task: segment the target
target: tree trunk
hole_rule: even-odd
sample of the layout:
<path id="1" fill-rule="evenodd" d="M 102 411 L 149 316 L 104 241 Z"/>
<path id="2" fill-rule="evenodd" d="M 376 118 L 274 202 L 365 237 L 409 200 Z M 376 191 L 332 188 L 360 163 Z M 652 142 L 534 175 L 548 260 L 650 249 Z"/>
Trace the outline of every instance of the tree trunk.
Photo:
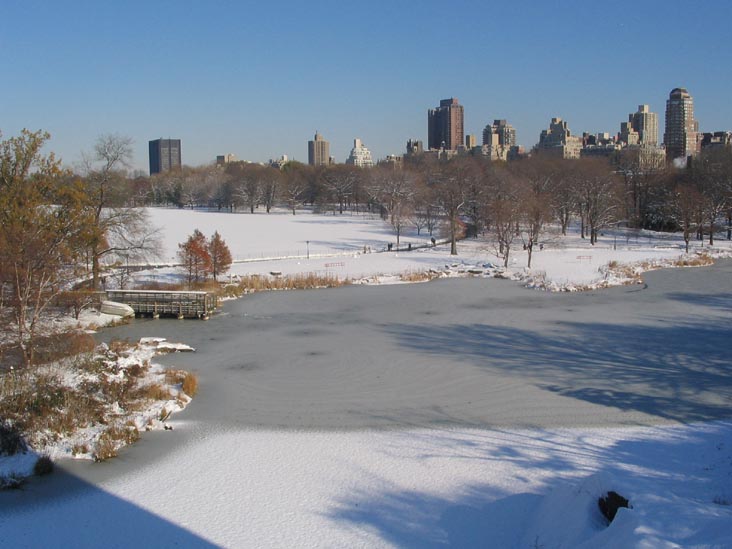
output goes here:
<path id="1" fill-rule="evenodd" d="M 527 246 L 528 256 L 527 268 L 531 268 L 532 255 L 533 249 L 533 239 L 529 239 L 529 242 Z"/>
<path id="2" fill-rule="evenodd" d="M 710 216 L 710 222 L 709 241 L 709 245 L 712 246 L 714 245 L 714 223 L 715 219 L 714 216 Z"/>
<path id="3" fill-rule="evenodd" d="M 92 288 L 95 290 L 99 290 L 100 274 L 100 269 L 99 256 L 98 252 L 96 248 L 92 248 Z"/>

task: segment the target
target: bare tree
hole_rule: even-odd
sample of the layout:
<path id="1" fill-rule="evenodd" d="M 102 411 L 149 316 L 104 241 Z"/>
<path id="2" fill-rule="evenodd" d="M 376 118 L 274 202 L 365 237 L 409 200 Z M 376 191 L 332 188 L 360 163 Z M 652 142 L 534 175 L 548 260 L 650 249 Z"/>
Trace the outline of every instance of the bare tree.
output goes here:
<path id="1" fill-rule="evenodd" d="M 699 212 L 703 210 L 703 198 L 698 189 L 689 176 L 685 174 L 669 174 L 668 178 L 672 180 L 673 190 L 670 201 L 667 205 L 671 218 L 681 227 L 685 244 L 685 252 L 689 254 L 689 247 L 692 233 L 696 230 L 698 221 L 701 217 Z"/>
<path id="2" fill-rule="evenodd" d="M 628 220 L 631 227 L 642 228 L 655 228 L 659 220 L 652 213 L 663 207 L 655 191 L 662 179 L 666 165 L 663 156 L 656 155 L 641 147 L 624 149 L 618 156 L 616 170 L 622 179 L 623 185 L 623 201 L 624 211 L 619 215 Z"/>
<path id="3" fill-rule="evenodd" d="M 621 204 L 619 183 L 616 176 L 607 162 L 593 159 L 575 161 L 573 174 L 575 190 L 579 199 L 583 224 L 586 223 L 589 231 L 591 245 L 595 245 L 600 230 L 617 219 L 619 209 Z"/>
<path id="4" fill-rule="evenodd" d="M 728 151 L 720 150 L 707 152 L 694 160 L 691 172 L 702 199 L 703 209 L 709 228 L 709 246 L 713 245 L 715 228 L 720 218 L 730 206 L 730 179 L 732 179 L 732 157 Z"/>
<path id="5" fill-rule="evenodd" d="M 262 173 L 262 201 L 266 209 L 266 213 L 270 213 L 271 210 L 279 196 L 282 179 L 282 175 L 279 169 L 272 167 L 267 167 Z"/>
<path id="6" fill-rule="evenodd" d="M 406 170 L 398 170 L 388 167 L 378 167 L 370 170 L 370 182 L 368 186 L 368 190 L 371 200 L 380 205 L 388 218 L 396 234 L 396 245 L 399 249 L 401 233 L 412 212 L 416 190 L 414 175 Z"/>
<path id="7" fill-rule="evenodd" d="M 159 255 L 159 237 L 157 229 L 151 226 L 146 211 L 142 209 L 127 207 L 115 200 L 124 177 L 122 169 L 129 165 L 132 153 L 132 139 L 114 134 L 101 136 L 95 144 L 93 157 L 87 156 L 84 160 L 86 191 L 86 204 L 85 213 L 89 229 L 86 235 L 87 244 L 92 263 L 92 282 L 94 290 L 99 288 L 103 260 L 108 257 L 123 257 L 128 261 L 145 259 Z"/>
<path id="8" fill-rule="evenodd" d="M 519 224 L 524 245 L 528 253 L 528 265 L 530 269 L 534 246 L 537 244 L 546 224 L 551 218 L 551 201 L 553 193 L 554 171 L 551 165 L 545 162 L 545 158 L 538 157 L 515 164 L 514 172 L 514 180 L 517 185 L 517 198 L 519 202 Z"/>
<path id="9" fill-rule="evenodd" d="M 289 161 L 284 167 L 283 172 L 282 194 L 287 206 L 295 216 L 297 208 L 304 203 L 306 191 L 308 187 L 308 180 L 303 171 L 303 166 Z"/>
<path id="10" fill-rule="evenodd" d="M 244 162 L 235 162 L 227 165 L 226 171 L 234 183 L 233 194 L 235 201 L 247 205 L 251 214 L 259 206 L 262 194 L 262 170 L 269 169 L 258 165 Z"/>
<path id="11" fill-rule="evenodd" d="M 517 194 L 518 189 L 512 174 L 505 170 L 490 171 L 490 177 L 486 181 L 490 198 L 487 205 L 488 212 L 491 222 L 491 229 L 496 238 L 496 254 L 502 258 L 504 267 L 508 267 L 513 242 L 520 234 L 515 230 L 520 218 L 519 198 Z"/>
<path id="12" fill-rule="evenodd" d="M 329 167 L 322 171 L 320 179 L 327 196 L 323 198 L 338 206 L 338 213 L 343 214 L 345 208 L 356 190 L 360 174 L 359 168 L 345 165 L 338 165 Z"/>
<path id="13" fill-rule="evenodd" d="M 419 234 L 422 227 L 426 228 L 431 236 L 439 223 L 438 207 L 435 204 L 434 196 L 431 187 L 428 183 L 427 179 L 422 172 L 412 168 L 411 171 L 415 178 L 415 190 L 413 216 L 413 222 Z"/>
<path id="14" fill-rule="evenodd" d="M 463 158 L 456 158 L 447 162 L 442 162 L 429 168 L 427 177 L 436 203 L 440 208 L 445 216 L 447 232 L 451 243 L 451 255 L 457 255 L 457 240 L 462 236 L 462 226 L 460 218 L 466 205 L 468 190 L 478 175 L 471 159 Z"/>

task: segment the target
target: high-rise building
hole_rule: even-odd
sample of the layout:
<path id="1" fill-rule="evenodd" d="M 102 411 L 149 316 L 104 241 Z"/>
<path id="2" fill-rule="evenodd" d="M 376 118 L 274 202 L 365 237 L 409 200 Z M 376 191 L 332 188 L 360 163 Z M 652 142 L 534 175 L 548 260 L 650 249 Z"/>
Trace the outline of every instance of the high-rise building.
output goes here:
<path id="1" fill-rule="evenodd" d="M 508 148 L 516 146 L 516 131 L 512 125 L 508 124 L 506 120 L 502 119 L 503 120 L 494 120 L 493 124 L 488 124 L 483 131 L 483 145 L 488 145 L 492 146 L 499 145 Z"/>
<path id="2" fill-rule="evenodd" d="M 149 141 L 149 163 L 150 175 L 160 173 L 181 167 L 181 139 L 161 139 Z"/>
<path id="3" fill-rule="evenodd" d="M 621 123 L 619 139 L 620 142 L 627 146 L 632 146 L 640 144 L 640 135 L 638 131 L 633 127 L 632 119 L 634 115 L 630 115 L 630 121 Z"/>
<path id="4" fill-rule="evenodd" d="M 471 150 L 477 146 L 477 136 L 473 134 L 470 134 L 465 136 L 465 147 L 469 150 Z"/>
<path id="5" fill-rule="evenodd" d="M 308 142 L 308 161 L 309 165 L 319 166 L 328 165 L 330 161 L 329 142 L 323 139 L 323 138 L 317 131 L 314 138 L 314 139 Z"/>
<path id="6" fill-rule="evenodd" d="M 693 99 L 685 88 L 676 88 L 671 91 L 666 104 L 665 125 L 664 141 L 667 160 L 673 160 L 679 158 L 685 159 L 696 154 L 698 149 L 698 123 L 694 118 Z"/>
<path id="7" fill-rule="evenodd" d="M 464 143 L 464 111 L 463 106 L 459 104 L 456 98 L 441 100 L 438 108 L 428 110 L 428 148 L 434 150 L 441 149 L 456 150 Z"/>
<path id="8" fill-rule="evenodd" d="M 354 141 L 354 146 L 346 162 L 348 164 L 360 167 L 373 167 L 373 162 L 371 152 L 364 146 L 359 138 L 355 138 Z"/>
<path id="9" fill-rule="evenodd" d="M 634 131 L 638 133 L 638 144 L 653 147 L 658 147 L 658 115 L 650 111 L 649 105 L 639 105 L 637 112 L 629 115 L 629 121 Z"/>
<path id="10" fill-rule="evenodd" d="M 543 130 L 540 135 L 540 140 L 536 148 L 537 152 L 544 154 L 552 154 L 567 159 L 575 159 L 580 157 L 583 143 L 580 137 L 572 135 L 567 123 L 560 118 L 556 117 L 551 120 L 550 126 L 548 130 Z"/>

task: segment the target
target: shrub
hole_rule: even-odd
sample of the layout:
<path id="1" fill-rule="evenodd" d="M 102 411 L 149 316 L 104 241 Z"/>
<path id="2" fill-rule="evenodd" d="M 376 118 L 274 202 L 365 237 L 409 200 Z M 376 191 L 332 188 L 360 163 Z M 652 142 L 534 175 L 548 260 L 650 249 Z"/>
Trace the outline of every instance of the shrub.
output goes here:
<path id="1" fill-rule="evenodd" d="M 185 376 L 182 382 L 182 389 L 185 394 L 192 398 L 197 394 L 198 386 L 198 380 L 196 375 L 189 372 L 185 372 Z"/>
<path id="2" fill-rule="evenodd" d="M 7 420 L 0 421 L 0 455 L 4 455 L 11 456 L 27 450 L 27 445 L 19 430 Z"/>
<path id="3" fill-rule="evenodd" d="M 41 455 L 38 459 L 34 465 L 34 474 L 38 476 L 44 476 L 49 474 L 53 472 L 54 468 L 54 464 L 50 457 L 45 455 Z"/>
<path id="4" fill-rule="evenodd" d="M 139 440 L 140 436 L 139 431 L 130 420 L 124 425 L 114 425 L 102 433 L 95 445 L 93 456 L 94 460 L 98 462 L 118 456 L 118 448 L 122 446 L 131 444 Z"/>
<path id="5" fill-rule="evenodd" d="M 93 458 L 97 463 L 117 456 L 117 448 L 115 443 L 108 433 L 109 432 L 104 432 L 96 442 L 93 453 Z"/>
<path id="6" fill-rule="evenodd" d="M 57 361 L 61 359 L 73 356 L 92 352 L 96 346 L 96 342 L 90 334 L 82 332 L 72 331 L 39 338 L 35 343 L 35 364 L 45 364 Z"/>
<path id="7" fill-rule="evenodd" d="M 75 444 L 72 448 L 72 456 L 76 456 L 82 454 L 87 454 L 89 451 L 89 447 L 85 444 Z"/>

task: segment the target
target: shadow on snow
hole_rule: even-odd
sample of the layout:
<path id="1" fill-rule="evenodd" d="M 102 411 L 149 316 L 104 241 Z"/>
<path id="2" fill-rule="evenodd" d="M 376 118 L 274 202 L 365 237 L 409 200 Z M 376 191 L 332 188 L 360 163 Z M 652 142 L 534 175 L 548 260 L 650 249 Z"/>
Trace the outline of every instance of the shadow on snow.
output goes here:
<path id="1" fill-rule="evenodd" d="M 649 325 L 621 325 L 600 323 L 558 323 L 551 334 L 485 324 L 438 326 L 390 325 L 385 328 L 400 344 L 420 353 L 443 356 L 452 361 L 469 361 L 479 368 L 491 369 L 500 373 L 532 379 L 538 387 L 569 397 L 624 410 L 634 410 L 669 420 L 685 422 L 719 419 L 732 416 L 732 372 L 729 343 L 732 339 L 732 324 L 704 316 L 671 323 L 664 321 Z"/>

